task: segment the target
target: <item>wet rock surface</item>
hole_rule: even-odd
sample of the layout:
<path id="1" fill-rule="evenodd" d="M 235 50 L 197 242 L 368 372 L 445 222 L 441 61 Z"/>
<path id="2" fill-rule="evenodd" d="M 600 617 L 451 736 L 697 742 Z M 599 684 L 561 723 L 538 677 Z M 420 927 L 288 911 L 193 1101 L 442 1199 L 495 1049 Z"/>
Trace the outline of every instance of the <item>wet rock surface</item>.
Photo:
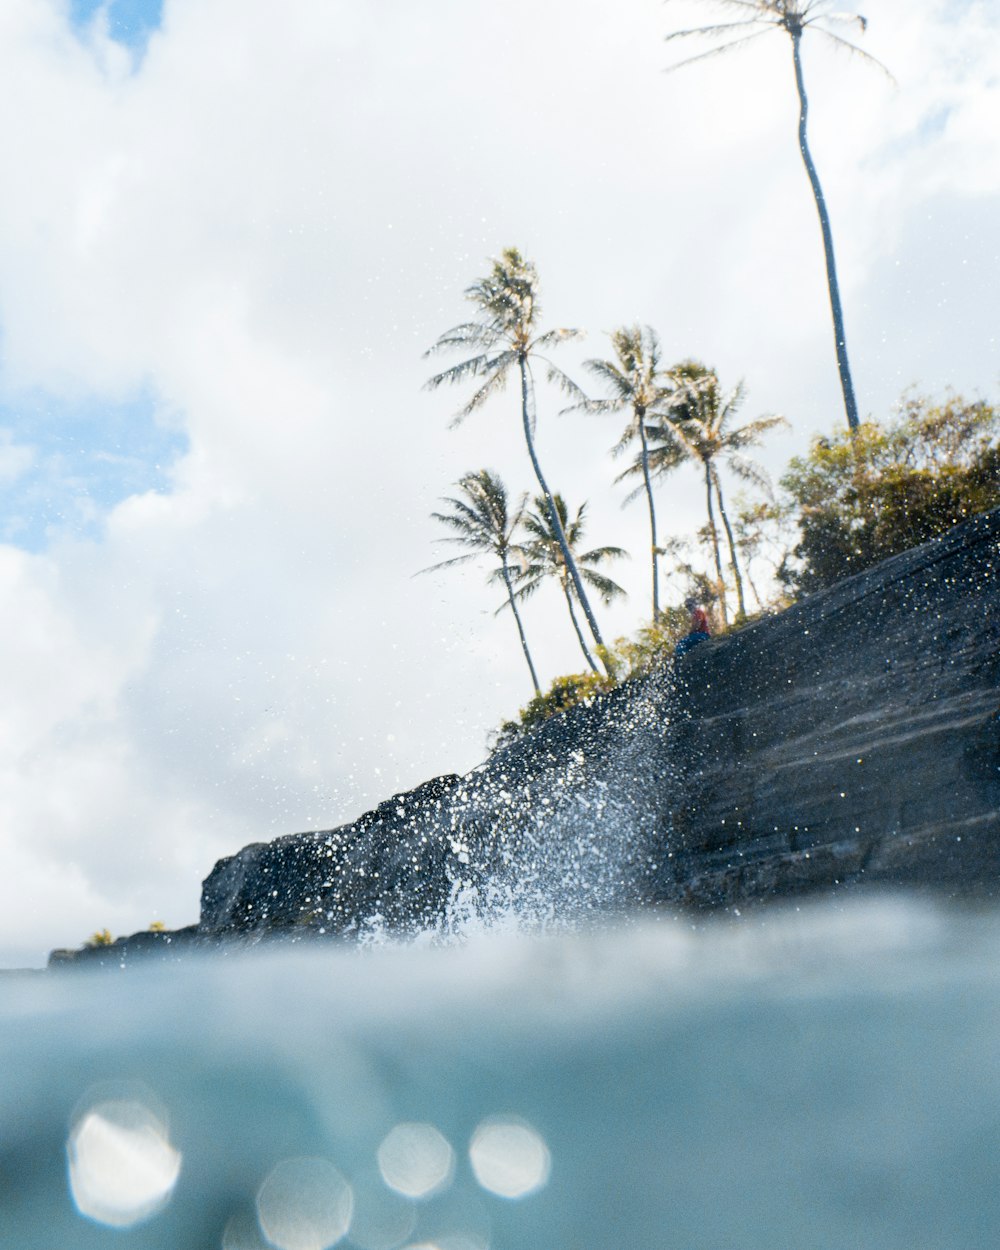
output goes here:
<path id="1" fill-rule="evenodd" d="M 689 761 L 681 800 L 672 810 L 673 871 L 661 877 L 661 897 L 714 906 L 867 883 L 985 898 L 997 898 L 1000 866 L 1000 514 L 994 511 L 817 595 L 782 614 L 695 650 L 682 664 L 686 717 L 670 730 L 677 758 Z"/>
<path id="2" fill-rule="evenodd" d="M 53 963 L 83 960 L 120 966 L 134 956 L 176 957 L 182 951 L 250 942 L 415 931 L 508 905 L 560 918 L 653 905 L 712 909 L 738 907 L 811 892 L 884 885 L 993 900 L 1000 889 L 1000 515 L 998 510 L 725 638 L 706 641 L 676 663 L 548 722 L 465 776 L 439 777 L 386 802 L 347 826 L 254 844 L 218 863 L 204 883 L 200 924 L 173 934 L 139 934 L 93 951 L 53 953 Z"/>

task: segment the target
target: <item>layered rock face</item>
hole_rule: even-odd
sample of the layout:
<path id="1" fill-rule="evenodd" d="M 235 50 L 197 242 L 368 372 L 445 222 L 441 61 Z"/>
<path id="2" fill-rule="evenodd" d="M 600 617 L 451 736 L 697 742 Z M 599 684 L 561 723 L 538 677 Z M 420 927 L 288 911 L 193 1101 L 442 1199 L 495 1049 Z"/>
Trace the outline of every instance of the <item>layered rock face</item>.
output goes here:
<path id="1" fill-rule="evenodd" d="M 251 845 L 217 865 L 204 883 L 200 924 L 177 934 L 139 935 L 143 949 L 272 936 L 345 935 L 446 926 L 459 916 L 509 905 L 559 917 L 645 905 L 709 908 L 743 906 L 800 893 L 876 884 L 994 899 L 1000 891 L 1000 525 L 998 510 L 732 635 L 703 643 L 674 664 L 543 725 L 465 777 L 445 776 L 392 799 L 348 826 Z M 126 939 L 94 957 L 119 963 L 137 939 Z"/>
<path id="2" fill-rule="evenodd" d="M 693 651 L 682 667 L 688 717 L 671 731 L 676 757 L 687 762 L 683 799 L 672 811 L 673 871 L 662 876 L 662 897 L 710 905 L 751 901 L 791 892 L 867 882 L 994 898 L 1000 882 L 1000 515 L 996 511 L 808 599 L 785 613 Z"/>

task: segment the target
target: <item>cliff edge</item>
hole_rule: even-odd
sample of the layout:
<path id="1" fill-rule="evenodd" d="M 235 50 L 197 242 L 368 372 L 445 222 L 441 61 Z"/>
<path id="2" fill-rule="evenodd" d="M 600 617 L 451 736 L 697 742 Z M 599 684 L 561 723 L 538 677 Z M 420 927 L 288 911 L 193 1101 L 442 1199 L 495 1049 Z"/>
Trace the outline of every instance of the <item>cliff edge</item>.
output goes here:
<path id="1" fill-rule="evenodd" d="M 680 660 L 546 723 L 465 776 L 440 777 L 386 802 L 349 825 L 251 845 L 218 863 L 204 882 L 200 923 L 175 934 L 140 934 L 84 955 L 118 965 L 130 954 L 280 937 L 343 936 L 447 927 L 464 916 L 509 906 L 558 918 L 644 906 L 715 908 L 740 907 L 809 892 L 891 885 L 957 897 L 996 898 L 1000 885 L 1000 519 L 999 509 L 732 634 L 703 643 Z"/>

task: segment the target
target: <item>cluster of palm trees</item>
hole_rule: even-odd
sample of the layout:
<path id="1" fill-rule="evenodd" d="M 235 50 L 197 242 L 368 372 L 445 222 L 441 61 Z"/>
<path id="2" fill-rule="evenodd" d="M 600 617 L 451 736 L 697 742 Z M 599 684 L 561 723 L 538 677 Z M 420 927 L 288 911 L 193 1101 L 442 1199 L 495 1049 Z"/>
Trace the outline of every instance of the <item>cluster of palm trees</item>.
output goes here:
<path id="1" fill-rule="evenodd" d="M 526 493 L 513 502 L 500 476 L 488 468 L 465 473 L 457 484 L 459 495 L 445 499 L 447 509 L 431 515 L 450 531 L 442 541 L 461 547 L 461 553 L 430 567 L 427 572 L 491 556 L 490 583 L 504 585 L 505 599 L 498 612 L 510 608 L 536 693 L 540 688 L 518 605 L 550 580 L 560 586 L 585 662 L 596 673 L 599 661 L 610 671 L 606 647 L 588 594 L 589 587 L 605 606 L 626 593 L 603 569 L 628 554 L 619 547 L 603 546 L 583 551 L 586 503 L 573 514 L 561 495 L 551 490 L 540 464 L 535 443 L 535 370 L 539 367 L 573 399 L 567 410 L 625 417 L 625 426 L 614 451 L 638 450 L 618 480 L 641 476 L 641 484 L 631 497 L 645 496 L 649 514 L 653 621 L 660 617 L 659 559 L 654 483 L 683 463 L 694 463 L 705 481 L 709 539 L 716 572 L 715 587 L 724 623 L 727 618 L 721 536 L 715 515 L 722 521 L 740 617 L 747 611 L 737 545 L 725 505 L 718 465 L 724 462 L 742 478 L 766 486 L 765 474 L 744 452 L 784 419 L 770 415 L 737 427 L 732 423 L 743 397 L 743 386 L 724 394 L 714 371 L 690 360 L 664 369 L 658 337 L 650 327 L 626 326 L 611 334 L 612 359 L 588 359 L 583 365 L 604 390 L 604 396 L 591 397 L 548 358 L 550 349 L 581 334 L 574 329 L 539 330 L 538 273 L 516 249 L 508 248 L 493 262 L 490 274 L 465 292 L 474 309 L 472 318 L 441 335 L 428 354 L 451 350 L 472 351 L 463 360 L 429 379 L 428 387 L 472 382 L 472 393 L 455 418 L 456 424 L 479 408 L 514 376 L 519 383 L 521 428 L 539 491 L 530 504 Z M 581 610 L 588 632 L 582 626 L 576 609 Z"/>
<path id="2" fill-rule="evenodd" d="M 571 519 L 567 503 L 547 485 L 534 445 L 536 367 L 571 394 L 574 408 L 594 413 L 625 415 L 626 424 L 615 451 L 637 453 L 620 478 L 642 478 L 632 497 L 645 496 L 649 513 L 653 621 L 661 612 L 654 481 L 684 462 L 695 464 L 704 480 L 708 539 L 714 565 L 714 580 L 723 621 L 727 619 L 721 524 L 740 617 L 746 613 L 743 577 L 718 471 L 722 461 L 739 476 L 762 485 L 763 473 L 744 453 L 783 419 L 771 415 L 734 428 L 732 420 L 744 397 L 742 385 L 725 394 L 715 372 L 692 360 L 664 370 L 657 337 L 649 327 L 626 326 L 611 334 L 613 358 L 585 361 L 585 367 L 604 389 L 603 397 L 590 398 L 549 359 L 549 351 L 581 333 L 570 328 L 540 331 L 537 274 L 516 249 L 508 249 L 466 293 L 475 308 L 471 319 L 442 335 L 429 352 L 463 351 L 465 359 L 430 378 L 429 387 L 470 382 L 474 390 L 455 420 L 460 422 L 516 377 L 520 391 L 520 414 L 525 443 L 539 491 L 529 512 L 525 495 L 512 506 L 500 477 L 486 469 L 465 474 L 458 483 L 460 497 L 447 500 L 451 511 L 434 514 L 465 552 L 435 569 L 490 553 L 498 560 L 490 579 L 503 583 L 536 690 L 538 683 L 517 604 L 550 578 L 560 583 L 586 662 L 596 671 L 595 655 L 608 667 L 607 650 L 585 588 L 590 585 L 605 603 L 625 592 L 599 568 L 626 553 L 609 546 L 579 553 L 586 504 Z M 799 109 L 798 143 L 820 222 L 838 369 L 848 426 L 853 438 L 859 426 L 828 210 L 807 137 L 807 103 L 800 44 L 807 30 L 889 71 L 836 31 L 839 23 L 866 29 L 866 18 L 832 9 L 832 0 L 701 0 L 729 19 L 673 32 L 667 40 L 707 39 L 709 47 L 676 63 L 672 69 L 735 49 L 775 30 L 789 37 Z M 575 611 L 580 607 L 592 642 L 590 646 Z"/>

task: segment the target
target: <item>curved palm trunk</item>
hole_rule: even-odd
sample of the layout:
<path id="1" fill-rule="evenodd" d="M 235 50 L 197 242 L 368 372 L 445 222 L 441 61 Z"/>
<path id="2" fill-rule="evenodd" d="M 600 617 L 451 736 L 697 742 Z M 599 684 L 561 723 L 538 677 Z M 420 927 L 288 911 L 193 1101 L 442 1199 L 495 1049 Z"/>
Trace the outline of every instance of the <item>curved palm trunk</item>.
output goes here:
<path id="1" fill-rule="evenodd" d="M 716 495 L 720 513 L 726 533 L 733 573 L 737 592 L 738 608 L 739 616 L 746 617 L 746 609 L 743 582 L 739 566 L 734 536 L 724 505 L 720 481 L 717 473 L 713 472 Z"/>
<path id="2" fill-rule="evenodd" d="M 572 596 L 568 584 L 564 583 L 563 588 L 572 622 L 578 638 L 581 648 L 589 666 L 596 673 L 600 672 L 588 649 L 574 609 Z"/>
<path id="3" fill-rule="evenodd" d="M 725 597 L 725 586 L 721 560 L 720 546 L 713 505 L 713 479 L 710 461 L 704 460 L 706 488 L 706 496 L 709 528 L 712 542 L 714 559 L 717 574 L 720 608 L 723 624 L 728 624 L 728 618 Z"/>
<path id="4" fill-rule="evenodd" d="M 801 32 L 791 32 L 796 83 L 800 106 L 798 134 L 800 150 L 814 196 L 820 221 L 824 247 L 827 278 L 834 328 L 838 367 L 849 429 L 853 433 L 859 426 L 853 383 L 848 360 L 846 340 L 835 260 L 832 232 L 824 196 L 807 142 L 807 122 L 808 104 L 801 65 L 800 48 Z"/>
<path id="5" fill-rule="evenodd" d="M 644 422 L 645 412 L 641 409 L 637 414 L 640 434 L 642 455 L 642 467 L 650 519 L 652 574 L 652 599 L 654 624 L 658 619 L 660 612 L 659 607 L 657 541 L 656 520 L 648 457 L 648 445 Z"/>
<path id="6" fill-rule="evenodd" d="M 510 576 L 506 555 L 504 555 L 502 566 L 503 577 L 508 596 L 508 600 L 516 623 L 522 649 L 530 672 L 536 695 L 542 695 L 537 675 L 527 643 L 521 617 L 517 607 Z"/>
<path id="7" fill-rule="evenodd" d="M 537 457 L 531 432 L 529 410 L 529 388 L 526 359 L 522 354 L 519 359 L 521 382 L 523 428 L 530 459 L 538 482 L 546 501 L 550 520 L 557 535 L 564 560 L 592 634 L 598 646 L 603 649 L 604 645 L 597 623 L 586 596 L 578 569 L 569 548 L 563 528 L 550 491 L 542 473 Z"/>

